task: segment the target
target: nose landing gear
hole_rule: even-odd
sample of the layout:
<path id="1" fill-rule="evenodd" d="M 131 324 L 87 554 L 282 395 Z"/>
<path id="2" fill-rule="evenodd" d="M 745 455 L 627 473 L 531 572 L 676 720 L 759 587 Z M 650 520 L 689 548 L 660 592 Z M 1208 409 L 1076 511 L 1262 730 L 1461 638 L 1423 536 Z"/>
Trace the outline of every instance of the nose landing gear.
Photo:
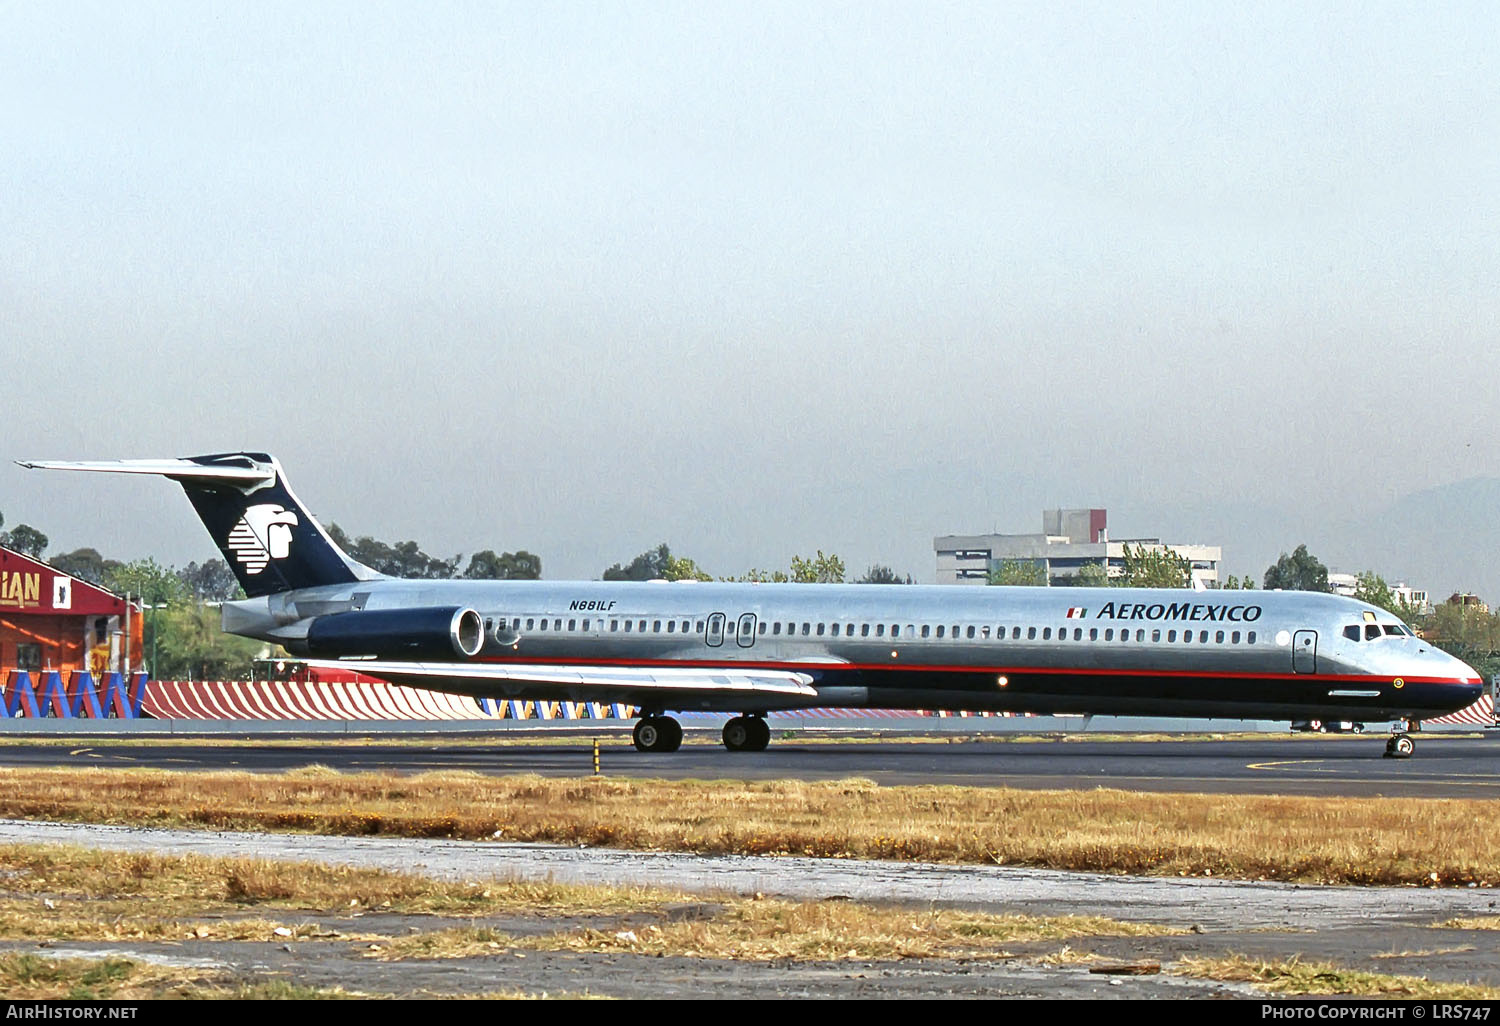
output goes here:
<path id="1" fill-rule="evenodd" d="M 1413 756 L 1415 744 L 1408 732 L 1414 732 L 1420 730 L 1420 722 L 1409 720 L 1388 739 L 1384 754 L 1384 758 L 1392 758 L 1405 759 Z"/>
<path id="2" fill-rule="evenodd" d="M 727 722 L 723 729 L 722 738 L 725 747 L 730 751 L 764 751 L 769 742 L 769 726 L 761 716 L 737 716 Z"/>

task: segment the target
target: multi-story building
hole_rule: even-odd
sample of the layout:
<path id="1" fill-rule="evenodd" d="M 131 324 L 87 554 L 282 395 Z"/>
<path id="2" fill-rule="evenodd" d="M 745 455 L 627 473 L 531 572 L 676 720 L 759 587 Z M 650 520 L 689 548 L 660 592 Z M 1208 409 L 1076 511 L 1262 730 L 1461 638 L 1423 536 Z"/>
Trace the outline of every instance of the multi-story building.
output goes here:
<path id="1" fill-rule="evenodd" d="M 1220 546 L 1166 543 L 1157 538 L 1109 539 L 1106 509 L 1088 509 L 1057 509 L 1044 511 L 1041 534 L 941 536 L 934 539 L 937 562 L 936 581 L 940 584 L 986 584 L 992 571 L 1008 561 L 1038 565 L 1044 568 L 1049 585 L 1066 585 L 1089 563 L 1101 567 L 1110 578 L 1123 575 L 1125 546 L 1153 551 L 1171 551 L 1190 561 L 1193 584 L 1217 589 L 1222 551 Z"/>

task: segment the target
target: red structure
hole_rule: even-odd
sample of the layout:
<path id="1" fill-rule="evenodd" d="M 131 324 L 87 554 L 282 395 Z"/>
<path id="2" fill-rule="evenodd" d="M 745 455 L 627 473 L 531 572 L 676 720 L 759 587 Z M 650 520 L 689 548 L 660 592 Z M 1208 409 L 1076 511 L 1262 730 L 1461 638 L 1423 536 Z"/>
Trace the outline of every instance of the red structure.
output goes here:
<path id="1" fill-rule="evenodd" d="M 110 672 L 128 673 L 140 664 L 143 632 L 141 606 L 18 552 L 0 546 L 0 668 L 23 670 L 34 674 L 49 671 L 86 671 L 97 677 Z"/>

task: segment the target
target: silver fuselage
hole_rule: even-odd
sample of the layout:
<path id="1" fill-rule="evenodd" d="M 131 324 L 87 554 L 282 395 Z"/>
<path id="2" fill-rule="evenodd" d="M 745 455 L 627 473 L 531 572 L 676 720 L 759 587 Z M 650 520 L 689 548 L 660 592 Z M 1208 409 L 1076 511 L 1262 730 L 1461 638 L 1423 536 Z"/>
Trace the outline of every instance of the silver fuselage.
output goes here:
<path id="1" fill-rule="evenodd" d="M 1388 612 L 1351 599 L 1305 592 L 711 583 L 379 580 L 305 589 L 225 604 L 225 630 L 298 648 L 313 617 L 347 611 L 463 606 L 482 614 L 488 636 L 475 662 L 643 667 L 764 668 L 809 674 L 817 697 L 726 698 L 711 693 L 675 695 L 661 709 L 763 711 L 801 706 L 945 709 L 1202 717 L 1383 720 L 1427 718 L 1462 709 L 1481 697 L 1483 683 L 1472 668 L 1409 633 L 1387 633 L 1400 622 Z M 507 682 L 454 688 L 486 697 L 640 702 L 635 695 Z M 1379 639 L 1351 641 L 1346 628 L 1381 627 Z"/>

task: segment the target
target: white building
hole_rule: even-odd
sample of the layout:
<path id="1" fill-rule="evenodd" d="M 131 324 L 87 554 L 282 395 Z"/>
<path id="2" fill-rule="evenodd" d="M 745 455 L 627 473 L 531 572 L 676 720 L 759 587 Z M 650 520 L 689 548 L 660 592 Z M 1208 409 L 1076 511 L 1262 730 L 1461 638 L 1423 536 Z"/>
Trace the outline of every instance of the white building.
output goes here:
<path id="1" fill-rule="evenodd" d="M 934 538 L 937 563 L 936 574 L 937 584 L 987 584 L 991 571 L 1008 561 L 1043 565 L 1050 585 L 1066 585 L 1086 563 L 1101 566 L 1111 578 L 1123 575 L 1125 547 L 1174 552 L 1190 561 L 1193 584 L 1217 589 L 1222 551 L 1220 546 L 1163 543 L 1159 538 L 1109 539 L 1106 509 L 1061 509 L 1043 511 L 1043 530 L 1040 534 L 943 536 Z"/>

